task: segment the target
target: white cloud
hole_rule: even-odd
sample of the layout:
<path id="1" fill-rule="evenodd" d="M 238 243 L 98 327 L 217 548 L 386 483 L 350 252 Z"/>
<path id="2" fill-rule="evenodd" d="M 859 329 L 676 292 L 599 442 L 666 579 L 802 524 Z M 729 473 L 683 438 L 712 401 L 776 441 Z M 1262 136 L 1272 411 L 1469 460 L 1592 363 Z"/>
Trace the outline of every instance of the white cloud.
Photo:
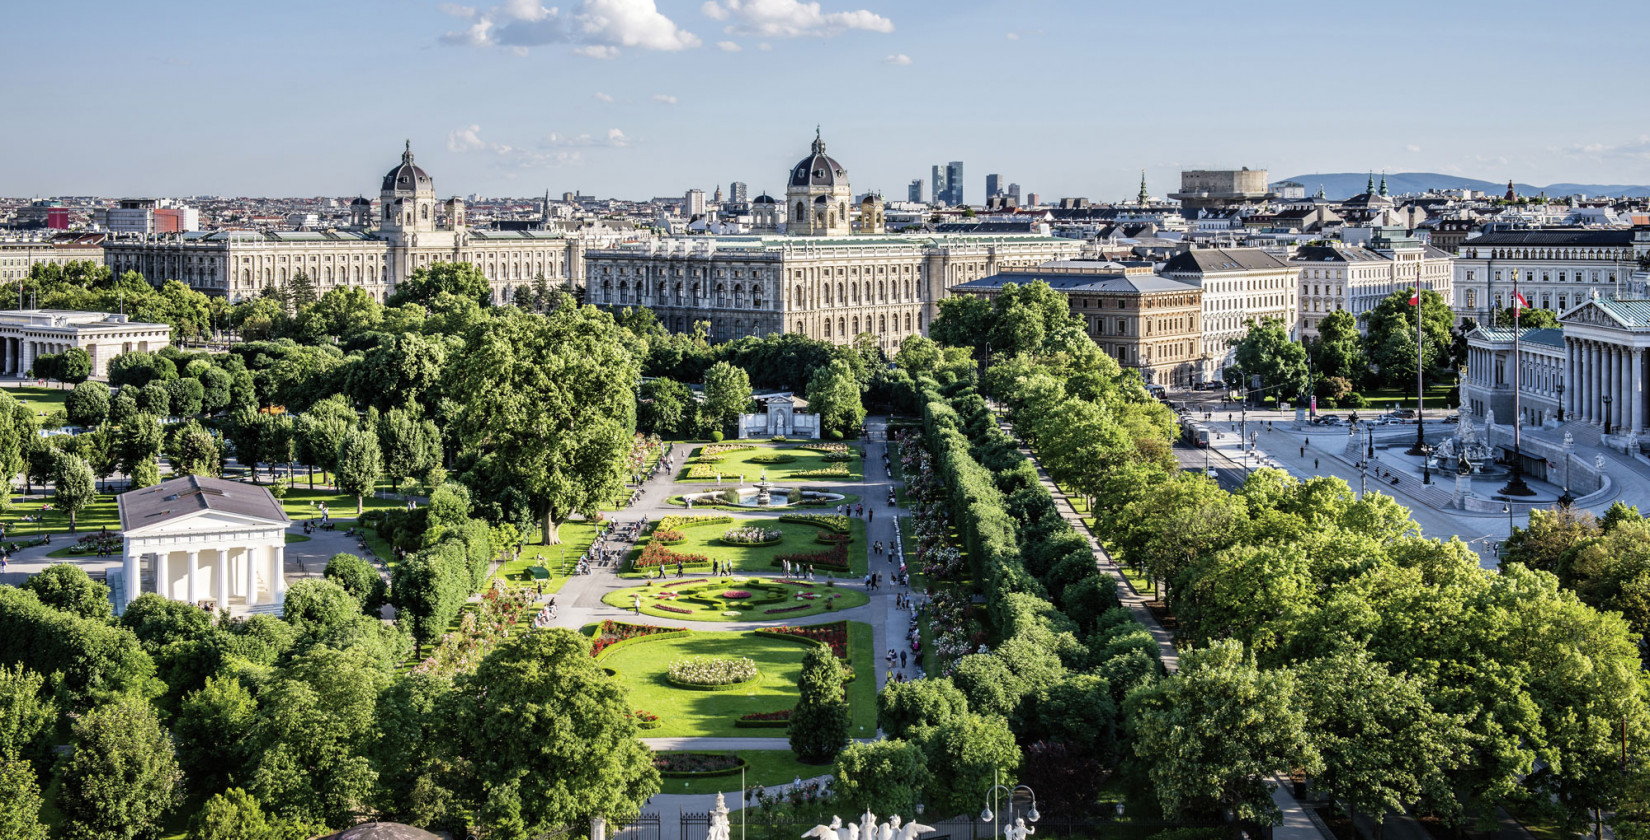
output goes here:
<path id="1" fill-rule="evenodd" d="M 1018 33 L 1012 32 L 1008 32 L 1006 35 L 1007 40 L 1019 40 L 1020 36 Z"/>
<path id="2" fill-rule="evenodd" d="M 742 49 L 739 44 L 732 41 L 721 41 L 717 43 L 717 47 L 721 50 L 727 52 L 738 52 Z"/>
<path id="3" fill-rule="evenodd" d="M 612 103 L 616 100 L 610 95 L 599 91 L 593 94 L 593 98 L 599 101 L 607 103 Z"/>
<path id="4" fill-rule="evenodd" d="M 622 148 L 629 145 L 629 140 L 620 129 L 610 128 L 603 138 L 597 138 L 589 134 L 567 135 L 552 133 L 543 137 L 539 145 L 544 148 L 600 147 L 615 148 Z"/>
<path id="5" fill-rule="evenodd" d="M 578 54 L 596 58 L 616 58 L 621 48 L 675 51 L 700 46 L 700 38 L 682 29 L 658 10 L 654 0 L 576 0 L 568 10 L 544 6 L 537 0 L 509 0 L 482 11 L 454 4 L 444 4 L 440 9 L 452 16 L 472 21 L 465 29 L 446 33 L 440 39 L 444 44 L 505 48 L 523 54 L 533 47 L 555 44 L 571 44 Z"/>
<path id="6" fill-rule="evenodd" d="M 479 134 L 480 130 L 479 125 L 472 125 L 449 132 L 447 147 L 449 151 L 457 153 L 479 150 L 487 147 L 487 143 L 482 140 Z"/>
<path id="7" fill-rule="evenodd" d="M 629 145 L 629 140 L 620 129 L 612 128 L 607 131 L 607 141 L 606 145 L 617 148 L 624 147 Z"/>
<path id="8" fill-rule="evenodd" d="M 1040 36 L 1045 32 L 1041 29 L 1035 29 L 1022 32 L 1009 31 L 1005 36 L 1007 40 L 1015 41 L 1020 40 L 1024 37 Z"/>
<path id="9" fill-rule="evenodd" d="M 884 63 L 896 66 L 908 66 L 913 64 L 913 60 L 906 54 L 892 54 L 887 56 L 883 59 Z"/>
<path id="10" fill-rule="evenodd" d="M 670 105 L 675 105 L 679 102 L 677 96 L 662 94 L 655 94 L 651 97 L 653 101 L 663 104 Z"/>
<path id="11" fill-rule="evenodd" d="M 1640 135 L 1635 141 L 1619 144 L 1591 143 L 1574 145 L 1565 150 L 1570 155 L 1600 159 L 1627 159 L 1650 160 L 1650 135 Z"/>
<path id="12" fill-rule="evenodd" d="M 819 3 L 799 0 L 708 0 L 700 7 L 703 13 L 714 20 L 730 22 L 724 30 L 727 34 L 774 38 L 809 36 L 830 37 L 851 30 L 857 30 L 887 33 L 895 29 L 891 20 L 868 10 L 822 12 Z"/>
<path id="13" fill-rule="evenodd" d="M 582 148 L 623 148 L 630 145 L 630 139 L 619 128 L 610 128 L 601 136 L 586 134 L 566 135 L 554 133 L 544 136 L 531 148 L 523 148 L 491 141 L 483 137 L 480 127 L 472 124 L 449 132 L 447 149 L 453 153 L 486 155 L 499 167 L 515 170 L 568 165 L 582 165 L 585 161 Z"/>
<path id="14" fill-rule="evenodd" d="M 1407 151 L 1413 153 L 1418 153 L 1422 151 L 1421 146 L 1414 144 L 1409 144 L 1405 146 Z"/>

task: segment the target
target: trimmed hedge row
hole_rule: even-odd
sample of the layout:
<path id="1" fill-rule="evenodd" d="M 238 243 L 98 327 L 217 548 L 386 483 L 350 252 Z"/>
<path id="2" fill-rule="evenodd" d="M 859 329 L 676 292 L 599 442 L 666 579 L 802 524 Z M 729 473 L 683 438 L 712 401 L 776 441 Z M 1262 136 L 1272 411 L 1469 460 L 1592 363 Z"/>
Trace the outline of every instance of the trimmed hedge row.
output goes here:
<path id="1" fill-rule="evenodd" d="M 599 661 L 605 658 L 615 651 L 629 646 L 679 637 L 689 634 L 691 631 L 687 629 L 677 629 L 621 640 L 609 645 L 595 658 Z"/>

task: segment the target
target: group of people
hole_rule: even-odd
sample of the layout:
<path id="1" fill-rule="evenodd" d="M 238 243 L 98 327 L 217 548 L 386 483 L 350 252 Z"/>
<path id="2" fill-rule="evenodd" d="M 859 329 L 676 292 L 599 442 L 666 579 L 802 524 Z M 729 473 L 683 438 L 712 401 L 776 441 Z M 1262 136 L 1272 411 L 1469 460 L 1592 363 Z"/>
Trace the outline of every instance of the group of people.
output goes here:
<path id="1" fill-rule="evenodd" d="M 557 606 L 553 596 L 548 603 L 537 613 L 533 621 L 534 628 L 543 628 L 551 626 L 551 622 L 556 618 L 557 612 Z"/>
<path id="2" fill-rule="evenodd" d="M 865 576 L 864 580 L 867 590 L 871 591 L 880 590 L 883 579 L 881 572 L 873 572 Z"/>
<path id="3" fill-rule="evenodd" d="M 814 569 L 812 564 L 803 564 L 787 559 L 781 561 L 784 576 L 788 578 L 796 578 L 808 580 L 814 580 Z"/>
<path id="4" fill-rule="evenodd" d="M 866 518 L 868 522 L 874 520 L 874 509 L 867 515 L 864 505 L 861 503 L 850 505 L 838 505 L 837 512 L 840 515 L 856 516 Z"/>

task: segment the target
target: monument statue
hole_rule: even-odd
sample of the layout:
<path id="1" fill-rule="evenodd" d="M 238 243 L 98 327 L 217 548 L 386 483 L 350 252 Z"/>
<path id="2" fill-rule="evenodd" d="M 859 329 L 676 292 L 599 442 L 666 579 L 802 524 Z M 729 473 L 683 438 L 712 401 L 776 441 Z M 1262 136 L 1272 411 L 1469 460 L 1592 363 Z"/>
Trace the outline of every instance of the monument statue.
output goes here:
<path id="1" fill-rule="evenodd" d="M 813 840 L 915 840 L 919 835 L 935 831 L 933 827 L 914 822 L 903 822 L 898 815 L 891 815 L 883 825 L 876 824 L 874 815 L 868 810 L 862 815 L 860 823 L 843 823 L 839 816 L 834 816 L 830 824 L 816 826 L 802 836 L 805 840 L 809 838 Z M 716 836 L 713 817 L 712 835 L 708 840 L 727 840 L 726 836 Z M 1025 835 L 1016 834 L 1009 840 L 1025 840 Z M 1015 827 L 1009 826 L 1004 832 L 1013 831 Z M 1025 834 L 1035 833 L 1030 829 L 1026 829 Z M 1019 828 L 1025 829 L 1022 820 Z"/>
<path id="2" fill-rule="evenodd" d="M 1595 456 L 1595 469 L 1601 474 L 1605 471 L 1606 463 L 1604 457 L 1600 454 Z"/>
<path id="3" fill-rule="evenodd" d="M 730 834 L 730 826 L 728 816 L 729 811 L 726 805 L 723 794 L 718 792 L 715 802 L 715 806 L 710 812 L 710 824 L 706 840 L 729 840 Z"/>
<path id="4" fill-rule="evenodd" d="M 1569 431 L 1565 431 L 1563 439 L 1563 445 L 1566 450 L 1572 449 L 1574 445 L 1574 441 L 1572 433 Z"/>
<path id="5" fill-rule="evenodd" d="M 1016 818 L 1013 824 L 1004 827 L 1004 840 L 1026 840 L 1030 835 L 1035 834 L 1035 829 L 1026 826 L 1024 818 Z"/>

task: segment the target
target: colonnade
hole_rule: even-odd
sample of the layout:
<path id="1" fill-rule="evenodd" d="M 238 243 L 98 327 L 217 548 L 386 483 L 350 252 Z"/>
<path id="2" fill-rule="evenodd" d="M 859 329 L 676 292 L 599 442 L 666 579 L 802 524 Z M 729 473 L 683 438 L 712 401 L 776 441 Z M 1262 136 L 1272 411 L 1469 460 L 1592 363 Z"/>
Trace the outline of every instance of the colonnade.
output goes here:
<path id="1" fill-rule="evenodd" d="M 131 553 L 123 557 L 127 604 L 142 593 L 142 569 L 147 564 L 153 571 L 154 591 L 166 598 L 196 604 L 209 598 L 215 601 L 218 609 L 228 608 L 232 598 L 242 600 L 247 607 L 263 604 L 283 605 L 287 587 L 284 575 L 284 545 L 236 546 L 194 547 L 182 550 Z"/>
<path id="2" fill-rule="evenodd" d="M 1566 342 L 1565 390 L 1564 395 L 1566 413 L 1575 420 L 1609 426 L 1613 433 L 1643 434 L 1645 417 L 1646 349 L 1586 339 L 1571 339 Z"/>
<path id="3" fill-rule="evenodd" d="M 33 366 L 35 359 L 42 355 L 62 353 L 75 346 L 74 343 L 37 340 L 21 337 L 0 337 L 0 374 L 8 376 L 22 376 Z"/>

